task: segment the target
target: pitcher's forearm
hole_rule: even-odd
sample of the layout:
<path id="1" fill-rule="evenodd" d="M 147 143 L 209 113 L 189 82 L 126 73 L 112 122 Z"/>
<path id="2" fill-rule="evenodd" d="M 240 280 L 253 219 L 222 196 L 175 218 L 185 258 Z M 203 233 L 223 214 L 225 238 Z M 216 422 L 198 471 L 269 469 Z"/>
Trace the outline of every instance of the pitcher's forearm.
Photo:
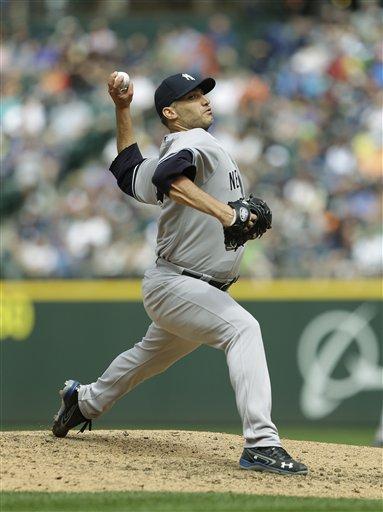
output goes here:
<path id="1" fill-rule="evenodd" d="M 174 181 L 169 192 L 169 197 L 176 202 L 196 209 L 202 212 L 210 215 L 216 218 L 225 226 L 230 226 L 233 220 L 234 210 L 227 204 L 223 203 L 204 191 L 194 184 L 191 180 L 183 176 Z"/>
<path id="2" fill-rule="evenodd" d="M 133 127 L 130 110 L 130 107 L 120 108 L 122 107 L 116 107 L 116 125 L 117 149 L 119 154 L 122 150 L 136 142 Z"/>

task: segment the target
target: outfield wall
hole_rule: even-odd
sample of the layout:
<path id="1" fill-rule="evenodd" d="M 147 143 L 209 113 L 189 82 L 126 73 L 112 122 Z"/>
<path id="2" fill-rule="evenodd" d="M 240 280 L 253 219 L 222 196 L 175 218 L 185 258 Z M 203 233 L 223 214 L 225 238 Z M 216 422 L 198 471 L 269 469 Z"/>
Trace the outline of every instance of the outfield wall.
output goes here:
<path id="1" fill-rule="evenodd" d="M 377 425 L 381 411 L 382 373 L 382 289 L 379 281 L 291 281 L 255 282 L 243 280 L 232 287 L 231 294 L 258 319 L 261 324 L 271 377 L 273 393 L 273 417 L 276 422 Z M 2 283 L 1 347 L 2 363 L 2 425 L 31 424 L 46 426 L 58 404 L 57 390 L 66 378 L 76 378 L 85 383 L 94 380 L 114 357 L 140 340 L 150 322 L 142 306 L 140 281 L 133 280 L 115 281 L 10 281 Z M 230 423 L 238 421 L 234 397 L 230 384 L 224 354 L 208 347 L 201 347 L 164 373 L 144 383 L 118 403 L 104 418 L 109 424 Z"/>

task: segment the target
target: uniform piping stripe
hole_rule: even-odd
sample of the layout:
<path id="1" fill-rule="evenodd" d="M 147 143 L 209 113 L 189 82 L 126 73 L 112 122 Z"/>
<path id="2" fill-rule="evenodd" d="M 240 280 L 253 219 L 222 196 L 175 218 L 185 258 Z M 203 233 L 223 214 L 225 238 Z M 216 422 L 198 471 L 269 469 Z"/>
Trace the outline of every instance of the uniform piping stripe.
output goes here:
<path id="1" fill-rule="evenodd" d="M 168 159 L 172 157 L 178 153 L 180 151 L 177 151 L 175 152 L 165 156 L 158 161 L 158 165 L 162 163 Z"/>
<path id="2" fill-rule="evenodd" d="M 134 169 L 133 173 L 132 182 L 132 191 L 133 197 L 137 200 L 139 200 L 136 195 L 135 188 L 136 179 L 138 170 L 143 161 L 144 161 L 147 159 L 144 159 L 144 160 L 138 164 L 137 165 Z"/>
<path id="3" fill-rule="evenodd" d="M 163 158 L 159 160 L 158 165 L 163 163 L 164 162 L 168 159 L 174 156 L 180 152 L 185 150 L 190 152 L 193 156 L 193 163 L 194 165 L 195 157 L 194 149 L 185 147 L 186 148 L 180 148 L 179 150 L 172 153 L 163 157 Z"/>
<path id="4" fill-rule="evenodd" d="M 194 151 L 192 150 L 194 149 L 189 148 L 185 148 L 185 150 L 189 151 L 191 153 L 192 157 L 192 165 L 195 165 L 196 156 Z"/>

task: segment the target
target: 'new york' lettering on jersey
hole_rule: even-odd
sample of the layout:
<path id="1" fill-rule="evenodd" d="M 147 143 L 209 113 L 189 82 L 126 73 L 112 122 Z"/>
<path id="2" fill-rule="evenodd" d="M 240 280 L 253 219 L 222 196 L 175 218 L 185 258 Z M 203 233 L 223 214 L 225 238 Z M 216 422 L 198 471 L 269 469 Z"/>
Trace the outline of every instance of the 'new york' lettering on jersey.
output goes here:
<path id="1" fill-rule="evenodd" d="M 241 188 L 241 183 L 239 174 L 237 170 L 235 168 L 234 170 L 229 172 L 229 176 L 230 190 L 234 190 L 238 188 Z"/>

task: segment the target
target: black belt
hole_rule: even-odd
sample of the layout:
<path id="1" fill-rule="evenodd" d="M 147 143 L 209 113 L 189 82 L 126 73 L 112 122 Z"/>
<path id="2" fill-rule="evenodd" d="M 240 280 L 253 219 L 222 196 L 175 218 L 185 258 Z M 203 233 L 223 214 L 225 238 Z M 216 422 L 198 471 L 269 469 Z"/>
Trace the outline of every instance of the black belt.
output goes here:
<path id="1" fill-rule="evenodd" d="M 224 283 L 214 280 L 208 280 L 204 279 L 204 275 L 199 273 L 187 270 L 183 270 L 181 274 L 201 280 L 202 279 L 203 280 L 212 286 L 222 291 L 227 291 L 232 284 L 236 282 L 238 278 L 234 278 L 228 282 Z"/>

